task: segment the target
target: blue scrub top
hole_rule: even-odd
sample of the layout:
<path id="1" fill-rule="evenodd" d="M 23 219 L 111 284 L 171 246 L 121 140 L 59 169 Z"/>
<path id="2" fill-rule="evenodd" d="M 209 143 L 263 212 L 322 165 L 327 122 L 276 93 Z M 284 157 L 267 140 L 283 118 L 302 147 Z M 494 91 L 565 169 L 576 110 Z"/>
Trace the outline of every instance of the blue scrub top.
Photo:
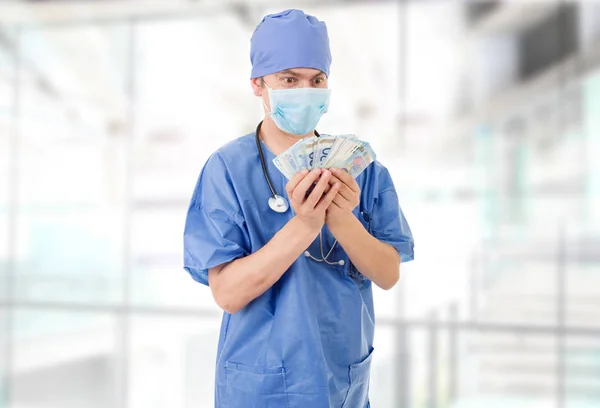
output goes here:
<path id="1" fill-rule="evenodd" d="M 345 260 L 345 266 L 321 264 L 301 255 L 272 287 L 235 314 L 223 313 L 216 364 L 215 407 L 240 408 L 369 408 L 368 392 L 371 360 L 373 355 L 374 315 L 372 285 L 351 263 L 342 247 L 337 244 L 328 260 L 333 261 Z M 255 141 L 255 132 L 226 144 L 210 157 L 201 172 L 189 206 L 184 233 L 184 267 L 196 281 L 208 286 L 207 269 L 259 251 L 294 215 L 291 208 L 284 214 L 273 212 L 266 203 L 271 194 L 263 174 Z M 397 194 L 388 170 L 378 162 L 373 162 L 357 179 L 361 192 L 360 204 L 353 212 L 372 235 L 396 248 L 405 262 L 413 259 L 413 237 L 398 202 Z M 280 195 L 284 195 L 287 181 L 272 162 L 275 156 L 263 143 L 266 164 L 275 189 Z M 323 229 L 324 253 L 328 252 L 335 240 L 325 225 Z M 319 237 L 307 249 L 320 259 Z"/>

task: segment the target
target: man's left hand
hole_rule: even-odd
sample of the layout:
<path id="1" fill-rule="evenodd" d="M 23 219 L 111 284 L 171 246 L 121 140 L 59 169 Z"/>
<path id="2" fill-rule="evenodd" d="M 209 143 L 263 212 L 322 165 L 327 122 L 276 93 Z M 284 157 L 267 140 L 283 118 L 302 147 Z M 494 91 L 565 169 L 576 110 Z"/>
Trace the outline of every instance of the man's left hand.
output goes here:
<path id="1" fill-rule="evenodd" d="M 330 168 L 332 175 L 329 181 L 330 185 L 338 183 L 339 187 L 339 191 L 326 211 L 326 223 L 330 230 L 343 223 L 351 217 L 355 217 L 352 212 L 358 205 L 360 201 L 360 188 L 355 179 L 349 173 L 344 170 L 336 168 Z"/>

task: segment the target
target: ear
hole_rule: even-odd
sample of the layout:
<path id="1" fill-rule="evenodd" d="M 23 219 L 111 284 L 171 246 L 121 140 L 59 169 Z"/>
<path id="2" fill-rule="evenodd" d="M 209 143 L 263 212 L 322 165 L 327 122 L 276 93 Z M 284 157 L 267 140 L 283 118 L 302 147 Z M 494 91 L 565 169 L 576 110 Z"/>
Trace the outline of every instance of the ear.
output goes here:
<path id="1" fill-rule="evenodd" d="M 261 78 L 253 78 L 255 79 L 251 79 L 251 85 L 253 92 L 254 95 L 258 97 L 262 97 L 263 93 L 262 81 Z"/>

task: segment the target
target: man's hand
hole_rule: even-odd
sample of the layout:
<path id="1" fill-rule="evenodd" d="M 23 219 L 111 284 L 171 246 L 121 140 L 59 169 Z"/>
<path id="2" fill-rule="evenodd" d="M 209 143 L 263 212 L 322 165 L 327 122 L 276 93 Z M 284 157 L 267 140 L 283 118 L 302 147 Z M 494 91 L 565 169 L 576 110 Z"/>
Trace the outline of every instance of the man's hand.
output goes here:
<path id="1" fill-rule="evenodd" d="M 317 168 L 309 172 L 304 170 L 296 174 L 286 185 L 286 191 L 290 200 L 290 204 L 298 218 L 302 220 L 305 225 L 312 229 L 319 231 L 325 222 L 326 209 L 331 206 L 332 201 L 338 192 L 340 184 L 336 182 L 331 183 L 330 187 L 331 174 L 330 170 Z M 311 192 L 307 195 L 308 190 L 315 184 Z"/>
<path id="2" fill-rule="evenodd" d="M 338 192 L 338 186 L 329 187 L 331 173 L 323 169 L 317 169 L 311 172 L 304 171 L 297 174 L 287 184 L 286 191 L 295 214 L 273 237 L 269 242 L 256 252 L 223 265 L 209 269 L 209 284 L 217 304 L 224 310 L 230 313 L 235 313 L 260 296 L 281 278 L 281 277 L 315 239 L 318 235 L 324 223 L 326 210 Z M 312 190 L 307 196 L 306 191 L 316 182 Z"/>
<path id="3" fill-rule="evenodd" d="M 326 214 L 326 222 L 330 230 L 340 224 L 348 220 L 348 217 L 353 217 L 352 211 L 357 207 L 360 201 L 360 188 L 355 179 L 347 171 L 336 168 L 331 168 L 332 176 L 328 182 L 332 185 L 339 185 L 339 189 L 331 204 L 327 209 Z"/>

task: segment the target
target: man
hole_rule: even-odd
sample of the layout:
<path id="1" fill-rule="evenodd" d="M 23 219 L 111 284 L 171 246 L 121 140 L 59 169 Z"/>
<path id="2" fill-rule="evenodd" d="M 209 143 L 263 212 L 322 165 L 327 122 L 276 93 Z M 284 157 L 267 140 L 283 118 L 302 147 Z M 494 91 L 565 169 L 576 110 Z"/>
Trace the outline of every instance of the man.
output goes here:
<path id="1" fill-rule="evenodd" d="M 266 16 L 255 30 L 251 40 L 252 90 L 265 106 L 265 117 L 255 132 L 226 144 L 209 158 L 200 175 L 188 211 L 184 236 L 185 268 L 195 280 L 210 286 L 215 301 L 224 311 L 218 347 L 215 388 L 215 406 L 231 408 L 364 408 L 369 406 L 368 391 L 374 329 L 372 283 L 386 290 L 392 288 L 398 280 L 400 263 L 413 259 L 413 237 L 399 205 L 393 183 L 386 168 L 374 161 L 355 181 L 346 171 L 321 169 L 300 172 L 288 181 L 273 164 L 273 159 L 302 138 L 319 134 L 313 129 L 329 104 L 328 78 L 331 59 L 327 29 L 324 23 L 298 10 L 287 10 L 280 13 Z"/>

